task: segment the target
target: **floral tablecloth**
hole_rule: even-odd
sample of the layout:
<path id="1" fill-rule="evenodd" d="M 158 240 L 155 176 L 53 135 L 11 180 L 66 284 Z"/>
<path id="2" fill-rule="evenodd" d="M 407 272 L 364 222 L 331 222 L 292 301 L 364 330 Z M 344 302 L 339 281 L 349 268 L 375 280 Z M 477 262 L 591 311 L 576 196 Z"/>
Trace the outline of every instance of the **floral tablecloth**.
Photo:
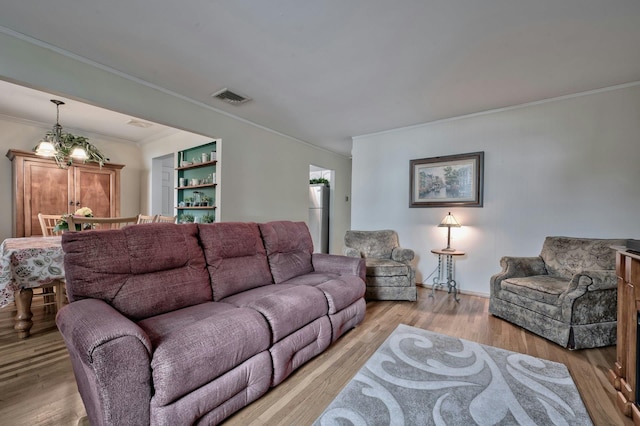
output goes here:
<path id="1" fill-rule="evenodd" d="M 14 291 L 23 288 L 33 288 L 50 283 L 55 280 L 64 278 L 63 251 L 61 247 L 61 236 L 43 237 L 11 238 L 4 240 L 0 246 L 0 308 L 14 302 Z"/>

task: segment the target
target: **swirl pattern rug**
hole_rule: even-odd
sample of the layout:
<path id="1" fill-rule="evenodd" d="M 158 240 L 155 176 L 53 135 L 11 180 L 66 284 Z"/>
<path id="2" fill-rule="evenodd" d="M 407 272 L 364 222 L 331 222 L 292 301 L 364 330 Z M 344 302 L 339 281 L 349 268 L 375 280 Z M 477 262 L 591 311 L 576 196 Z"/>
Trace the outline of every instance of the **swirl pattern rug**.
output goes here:
<path id="1" fill-rule="evenodd" d="M 314 425 L 553 425 L 593 425 L 567 368 L 561 364 L 400 324 L 316 421 Z"/>

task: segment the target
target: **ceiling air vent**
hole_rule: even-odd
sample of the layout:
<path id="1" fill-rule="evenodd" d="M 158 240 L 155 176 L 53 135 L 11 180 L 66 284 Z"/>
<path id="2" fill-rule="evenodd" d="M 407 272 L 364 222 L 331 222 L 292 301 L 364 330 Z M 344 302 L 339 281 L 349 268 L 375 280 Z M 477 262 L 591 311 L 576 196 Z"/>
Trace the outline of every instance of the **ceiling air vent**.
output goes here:
<path id="1" fill-rule="evenodd" d="M 226 88 L 212 94 L 211 96 L 233 105 L 239 105 L 247 102 L 251 100 L 251 98 L 241 95 L 230 90 Z"/>

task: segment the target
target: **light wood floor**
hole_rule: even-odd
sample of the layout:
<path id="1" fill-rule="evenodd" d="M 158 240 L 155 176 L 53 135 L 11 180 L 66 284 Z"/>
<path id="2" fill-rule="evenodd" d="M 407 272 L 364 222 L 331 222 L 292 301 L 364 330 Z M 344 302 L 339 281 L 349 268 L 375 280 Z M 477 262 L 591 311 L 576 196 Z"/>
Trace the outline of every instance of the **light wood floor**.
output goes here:
<path id="1" fill-rule="evenodd" d="M 568 366 L 595 426 L 610 425 L 632 426 L 632 422 L 620 414 L 615 406 L 615 392 L 604 375 L 615 359 L 615 346 L 599 349 L 569 351 L 488 314 L 488 299 L 462 294 L 459 305 L 444 291 L 437 291 L 435 299 L 429 298 L 429 289 L 419 288 L 419 302 L 371 302 L 367 304 L 367 315 L 363 323 L 333 344 L 329 349 L 300 368 L 284 382 L 261 398 L 228 419 L 225 425 L 309 425 L 317 417 L 392 331 L 401 323 L 559 362 Z M 53 314 L 46 314 L 36 305 L 32 337 L 19 341 L 12 328 L 15 311 L 8 307 L 0 310 L 0 425 L 74 425 L 86 423 L 85 411 L 75 385 L 71 365 L 61 338 L 55 327 Z"/>

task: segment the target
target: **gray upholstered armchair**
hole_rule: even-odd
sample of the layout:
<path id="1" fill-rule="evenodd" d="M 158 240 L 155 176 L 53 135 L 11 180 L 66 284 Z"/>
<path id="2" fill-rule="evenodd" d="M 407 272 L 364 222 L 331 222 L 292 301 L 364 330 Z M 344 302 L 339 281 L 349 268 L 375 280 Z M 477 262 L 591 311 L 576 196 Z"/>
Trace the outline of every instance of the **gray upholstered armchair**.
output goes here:
<path id="1" fill-rule="evenodd" d="M 414 256 L 413 250 L 399 247 L 397 232 L 391 230 L 381 230 L 377 231 L 347 231 L 345 237 L 345 245 L 344 254 L 352 257 L 365 258 L 366 266 L 366 290 L 365 299 L 370 300 L 404 300 L 415 301 L 417 297 L 415 278 L 415 271 L 410 264 Z"/>
<path id="2" fill-rule="evenodd" d="M 491 277 L 489 312 L 569 349 L 592 348 L 616 344 L 617 290 L 617 279 L 615 269 L 615 251 L 611 246 L 624 245 L 626 240 L 618 239 L 599 239 L 556 237 L 546 237 L 540 256 L 534 257 L 503 257 L 500 262 L 503 271 Z"/>

